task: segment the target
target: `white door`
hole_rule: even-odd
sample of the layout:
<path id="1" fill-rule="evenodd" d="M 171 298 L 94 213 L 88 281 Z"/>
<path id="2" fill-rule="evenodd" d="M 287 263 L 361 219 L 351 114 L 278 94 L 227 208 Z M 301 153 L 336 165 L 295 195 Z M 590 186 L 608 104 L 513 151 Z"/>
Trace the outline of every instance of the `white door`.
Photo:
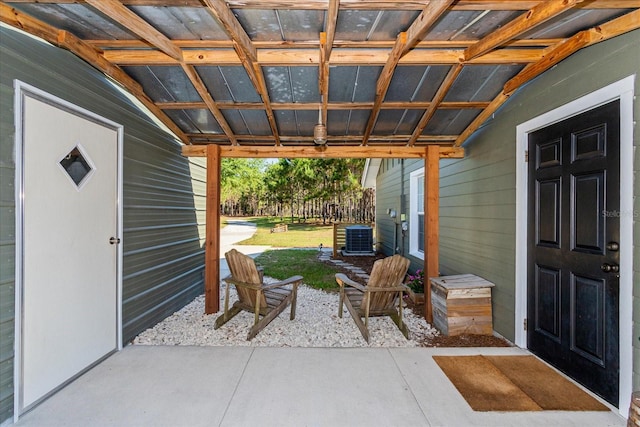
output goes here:
<path id="1" fill-rule="evenodd" d="M 22 274 L 19 311 L 21 316 L 19 412 L 29 408 L 118 348 L 119 325 L 118 256 L 118 155 L 121 128 L 95 117 L 46 100 L 22 94 Z"/>

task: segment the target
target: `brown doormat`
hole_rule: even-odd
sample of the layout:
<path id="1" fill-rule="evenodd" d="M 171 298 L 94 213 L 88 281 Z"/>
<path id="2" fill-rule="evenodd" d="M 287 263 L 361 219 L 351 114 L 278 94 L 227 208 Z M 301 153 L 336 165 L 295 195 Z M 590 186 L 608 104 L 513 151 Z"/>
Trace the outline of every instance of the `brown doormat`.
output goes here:
<path id="1" fill-rule="evenodd" d="M 529 411 L 552 410 L 581 411 L 609 411 L 609 409 L 567 379 L 545 364 L 532 356 L 433 356 L 433 358 L 474 411 Z"/>

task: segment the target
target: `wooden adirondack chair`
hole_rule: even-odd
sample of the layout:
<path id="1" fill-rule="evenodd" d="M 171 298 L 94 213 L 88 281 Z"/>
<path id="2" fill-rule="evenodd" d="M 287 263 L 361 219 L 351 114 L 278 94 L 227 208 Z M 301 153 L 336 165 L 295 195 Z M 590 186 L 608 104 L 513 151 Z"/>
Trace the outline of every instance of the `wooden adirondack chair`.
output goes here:
<path id="1" fill-rule="evenodd" d="M 366 286 L 355 282 L 342 273 L 336 274 L 336 280 L 340 287 L 339 317 L 342 317 L 343 303 L 344 303 L 366 341 L 369 342 L 368 319 L 374 316 L 390 316 L 403 334 L 408 339 L 408 329 L 402 319 L 402 296 L 407 287 L 403 282 L 411 261 L 399 255 L 394 255 L 375 262 Z"/>
<path id="2" fill-rule="evenodd" d="M 289 278 L 285 280 L 271 284 L 263 284 L 262 272 L 257 268 L 254 259 L 233 249 L 224 255 L 232 274 L 224 279 L 227 283 L 225 292 L 224 311 L 215 321 L 214 330 L 219 328 L 243 310 L 254 313 L 255 317 L 254 322 L 248 333 L 247 340 L 251 340 L 286 308 L 291 303 L 290 320 L 294 319 L 295 315 L 297 292 L 297 287 L 302 283 L 303 277 L 298 275 Z M 229 288 L 232 283 L 236 288 L 239 299 L 229 309 Z"/>

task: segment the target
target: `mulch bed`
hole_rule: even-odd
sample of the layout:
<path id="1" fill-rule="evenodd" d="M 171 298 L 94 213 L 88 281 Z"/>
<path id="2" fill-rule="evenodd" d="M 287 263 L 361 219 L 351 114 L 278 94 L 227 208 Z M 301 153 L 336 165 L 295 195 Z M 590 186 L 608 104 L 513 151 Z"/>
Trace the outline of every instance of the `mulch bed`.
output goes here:
<path id="1" fill-rule="evenodd" d="M 430 339 L 423 340 L 420 345 L 426 347 L 509 347 L 513 345 L 510 342 L 500 337 L 483 335 L 467 334 L 456 336 L 449 336 L 439 335 Z M 374 256 L 343 256 L 338 253 L 336 259 L 360 268 L 370 274 L 374 261 L 387 257 L 381 253 Z M 327 262 L 325 263 L 337 269 L 341 272 L 345 274 L 351 279 L 359 283 L 365 284 L 363 280 L 350 271 L 334 264 Z M 406 296 L 405 301 L 408 308 L 415 312 L 421 312 L 421 310 L 417 310 Z"/>

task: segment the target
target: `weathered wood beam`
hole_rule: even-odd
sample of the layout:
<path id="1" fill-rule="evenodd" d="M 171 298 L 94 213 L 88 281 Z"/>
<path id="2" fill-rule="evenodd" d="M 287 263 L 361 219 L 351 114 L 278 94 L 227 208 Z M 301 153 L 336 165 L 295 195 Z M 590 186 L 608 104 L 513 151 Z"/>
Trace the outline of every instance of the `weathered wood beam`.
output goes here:
<path id="1" fill-rule="evenodd" d="M 205 314 L 212 314 L 219 311 L 220 281 L 220 200 L 221 194 L 220 190 L 221 162 L 220 147 L 216 145 L 206 145 L 207 169 L 206 191 L 205 262 Z"/>
<path id="2" fill-rule="evenodd" d="M 448 101 L 450 102 L 440 102 L 439 109 L 484 109 L 489 105 L 489 101 Z M 289 102 L 285 103 L 271 103 L 272 110 L 283 110 L 306 111 L 316 110 L 322 107 L 322 103 L 308 103 Z M 433 103 L 420 101 L 408 102 L 404 102 L 392 101 L 383 103 L 380 108 L 397 110 L 408 109 L 427 109 Z M 373 102 L 333 102 L 327 104 L 327 110 L 367 110 L 373 107 Z M 155 105 L 164 110 L 189 109 L 206 109 L 207 105 L 203 102 L 157 102 Z M 259 102 L 216 102 L 217 107 L 221 110 L 227 109 L 242 110 L 259 110 L 264 109 L 264 105 Z"/>
<path id="3" fill-rule="evenodd" d="M 376 93 L 373 107 L 368 120 L 363 137 L 363 145 L 367 145 L 370 136 L 377 121 L 380 112 L 380 108 L 383 102 L 391 82 L 394 73 L 401 58 L 418 43 L 428 30 L 447 9 L 454 0 L 432 0 L 406 31 L 399 34 L 380 75 L 377 81 L 376 88 Z"/>
<path id="4" fill-rule="evenodd" d="M 504 91 L 507 95 L 513 93 L 516 89 L 579 50 L 590 45 L 594 44 L 633 30 L 640 28 L 640 8 L 599 26 L 578 33 L 568 39 L 549 49 L 542 59 L 526 67 L 517 75 L 507 82 L 504 86 Z"/>
<path id="5" fill-rule="evenodd" d="M 317 49 L 261 49 L 257 51 L 259 65 L 302 66 L 318 66 L 320 61 Z M 104 57 L 115 64 L 124 65 L 177 65 L 178 61 L 159 51 L 123 49 L 125 50 L 104 50 Z M 464 50 L 460 49 L 413 49 L 399 60 L 398 65 L 428 65 L 457 64 L 463 62 Z M 389 52 L 383 49 L 377 49 L 333 48 L 329 65 L 383 65 L 388 61 Z M 531 63 L 539 60 L 544 54 L 545 50 L 533 48 L 529 49 L 510 48 L 493 51 L 467 62 L 467 64 L 498 64 Z M 183 51 L 184 62 L 191 65 L 206 66 L 244 65 L 238 53 L 227 49 L 191 49 Z"/>
<path id="6" fill-rule="evenodd" d="M 204 102 L 203 102 L 206 107 L 212 114 L 229 140 L 233 145 L 237 144 L 237 140 L 233 131 L 216 103 L 209 92 L 201 78 L 193 66 L 185 64 L 182 64 L 182 68 L 185 73 Z"/>
<path id="7" fill-rule="evenodd" d="M 243 56 L 252 62 L 257 61 L 257 53 L 249 37 L 242 26 L 239 22 L 226 2 L 222 0 L 201 0 L 212 14 L 221 24 L 230 38 L 234 41 L 234 47 L 243 51 Z"/>
<path id="8" fill-rule="evenodd" d="M 321 41 L 310 40 L 288 41 L 253 41 L 253 46 L 259 51 L 263 49 L 318 49 Z M 149 43 L 141 40 L 84 39 L 86 42 L 98 48 L 105 49 L 149 49 Z M 230 40 L 193 40 L 189 39 L 181 40 L 174 39 L 172 43 L 183 49 L 232 49 L 234 43 Z M 376 40 L 357 41 L 353 40 L 334 40 L 332 48 L 383 49 L 392 49 L 396 41 Z M 460 48 L 465 49 L 480 40 L 466 39 L 464 40 L 422 40 L 414 46 L 418 49 L 456 49 Z M 506 42 L 504 46 L 513 47 L 545 47 L 557 44 L 563 38 L 546 38 L 542 39 L 517 39 Z M 326 38 L 329 42 L 329 34 Z"/>
<path id="9" fill-rule="evenodd" d="M 492 116 L 495 111 L 510 97 L 506 94 L 504 92 L 500 92 L 494 99 L 487 108 L 484 109 L 467 127 L 460 135 L 455 142 L 455 146 L 461 146 L 466 140 L 470 136 L 488 119 Z"/>
<path id="10" fill-rule="evenodd" d="M 423 38 L 426 33 L 431 27 L 449 7 L 455 0 L 431 0 L 427 6 L 406 31 L 406 39 L 400 56 L 404 56 L 410 49 L 414 48 L 419 41 Z"/>
<path id="11" fill-rule="evenodd" d="M 4 3 L 0 3 L 0 20 L 9 25 L 40 37 L 54 45 L 68 50 L 114 80 L 135 97 L 183 142 L 188 144 L 189 140 L 183 131 L 145 94 L 141 86 L 120 68 L 104 58 L 101 51 L 89 45 L 67 31 L 59 30 L 37 19 L 22 13 Z"/>
<path id="12" fill-rule="evenodd" d="M 425 147 L 370 146 L 364 147 L 360 146 L 338 147 L 327 146 L 323 147 L 301 146 L 220 146 L 216 144 L 205 144 L 207 145 L 186 145 L 182 147 L 182 154 L 187 157 L 204 157 L 208 156 L 211 145 L 219 147 L 221 157 L 244 158 L 312 158 L 316 157 L 323 158 L 413 158 L 418 159 L 426 157 Z M 464 158 L 464 151 L 461 147 L 455 148 L 448 146 L 433 145 L 432 150 L 437 150 L 439 158 Z"/>
<path id="13" fill-rule="evenodd" d="M 399 135 L 372 135 L 369 146 L 380 146 L 384 147 L 388 146 L 403 147 L 407 145 L 411 135 Z M 223 134 L 203 133 L 189 133 L 187 135 L 195 145 L 200 144 L 214 143 L 225 145 L 229 142 L 227 136 Z M 457 139 L 459 135 L 421 135 L 415 145 L 423 146 L 433 144 L 437 144 L 445 146 L 452 145 Z M 249 135 L 245 134 L 241 135 L 236 134 L 239 145 L 249 144 L 253 144 L 265 146 L 271 146 L 275 144 L 274 136 L 270 135 Z M 335 147 L 343 147 L 347 146 L 356 147 L 362 146 L 362 137 L 358 135 L 346 135 L 337 136 L 328 136 L 328 143 Z M 280 135 L 280 141 L 290 147 L 297 146 L 296 147 L 313 145 L 313 136 L 302 136 Z"/>
<path id="14" fill-rule="evenodd" d="M 226 0 L 232 9 L 293 9 L 310 10 L 325 9 L 327 0 L 307 0 L 303 2 L 296 0 L 279 0 L 275 3 L 271 0 Z M 546 0 L 459 0 L 449 8 L 455 10 L 528 10 Z M 424 1 L 416 0 L 342 0 L 340 8 L 347 10 L 371 9 L 382 10 L 420 10 L 424 8 Z M 198 8 L 202 6 L 201 0 L 122 0 L 123 4 L 130 6 L 177 6 Z M 640 7 L 640 0 L 592 0 L 583 5 L 579 5 L 580 8 L 599 9 L 607 9 Z M 83 3 L 84 0 L 10 0 L 14 3 L 55 3 L 66 4 Z"/>
<path id="15" fill-rule="evenodd" d="M 636 10 L 599 26 L 583 31 L 551 48 L 541 60 L 524 68 L 521 72 L 506 83 L 503 90 L 472 122 L 460 135 L 455 142 L 455 146 L 461 146 L 509 97 L 514 91 L 527 82 L 531 80 L 580 49 L 630 31 L 640 28 L 640 10 Z"/>
<path id="16" fill-rule="evenodd" d="M 183 70 L 204 102 L 207 108 L 211 113 L 227 136 L 232 143 L 237 143 L 233 131 L 222 114 L 208 90 L 195 69 L 194 65 L 184 64 L 183 59 L 182 50 L 166 37 L 152 26 L 130 10 L 117 0 L 87 0 L 88 3 L 105 14 L 118 22 L 125 27 L 130 29 L 144 39 L 171 57 L 179 62 Z"/>
<path id="17" fill-rule="evenodd" d="M 440 104 L 454 83 L 456 79 L 461 72 L 463 67 L 462 65 L 452 66 L 450 70 L 434 96 L 431 103 L 419 121 L 409 141 L 408 145 L 413 146 L 426 127 L 429 122 L 439 107 Z"/>
<path id="18" fill-rule="evenodd" d="M 257 52 L 250 38 L 227 4 L 224 0 L 202 0 L 213 16 L 219 21 L 233 42 L 233 46 L 258 93 L 261 97 L 265 107 L 265 111 L 272 133 L 276 139 L 276 143 L 279 144 L 277 125 L 273 111 L 270 105 L 270 100 L 261 66 L 258 61 Z"/>
<path id="19" fill-rule="evenodd" d="M 320 35 L 319 68 L 318 73 L 318 88 L 321 100 L 319 107 L 321 110 L 322 123 L 327 123 L 328 94 L 329 90 L 329 62 L 330 48 L 326 33 L 322 32 Z"/>
<path id="20" fill-rule="evenodd" d="M 168 55 L 178 61 L 182 61 L 182 50 L 163 34 L 117 0 L 86 0 L 86 2 L 112 19 L 119 23 Z"/>
<path id="21" fill-rule="evenodd" d="M 383 102 L 389 87 L 394 72 L 401 57 L 407 42 L 407 32 L 403 32 L 398 35 L 394 47 L 389 54 L 386 62 L 377 81 L 375 98 L 363 136 L 363 145 L 368 145 L 368 140 L 372 132 L 380 112 L 380 107 Z"/>
<path id="22" fill-rule="evenodd" d="M 432 323 L 433 317 L 431 299 L 431 285 L 429 277 L 439 277 L 439 164 L 440 157 L 436 147 L 430 146 L 425 148 L 424 187 L 424 270 L 425 316 L 428 322 Z"/>
<path id="23" fill-rule="evenodd" d="M 335 36 L 340 0 L 329 0 L 325 23 L 325 31 L 320 33 L 319 74 L 319 92 L 321 97 L 322 119 L 322 123 L 327 123 L 327 111 L 329 87 L 329 75 L 330 69 L 329 64 Z"/>
<path id="24" fill-rule="evenodd" d="M 466 49 L 464 56 L 465 61 L 471 60 L 486 53 L 525 32 L 568 10 L 584 0 L 551 0 L 535 6 L 527 12 L 506 24 L 502 27 L 492 32 L 478 42 Z"/>

